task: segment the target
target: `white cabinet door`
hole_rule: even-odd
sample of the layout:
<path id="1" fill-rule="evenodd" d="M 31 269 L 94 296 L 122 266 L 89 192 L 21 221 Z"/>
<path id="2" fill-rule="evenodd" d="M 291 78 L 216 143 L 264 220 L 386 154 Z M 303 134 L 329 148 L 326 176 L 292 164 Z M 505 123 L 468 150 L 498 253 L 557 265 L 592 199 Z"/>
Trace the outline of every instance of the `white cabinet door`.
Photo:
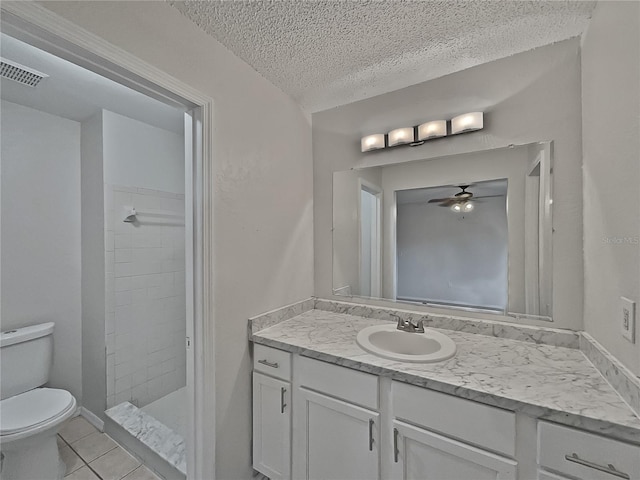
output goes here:
<path id="1" fill-rule="evenodd" d="M 539 469 L 538 470 L 538 480 L 572 480 L 567 477 L 556 474 Z"/>
<path id="2" fill-rule="evenodd" d="M 517 462 L 475 447 L 399 421 L 394 420 L 393 429 L 392 476 L 396 480 L 515 480 L 517 472 Z"/>
<path id="3" fill-rule="evenodd" d="M 379 413 L 299 387 L 296 391 L 294 442 L 294 479 L 299 480 L 379 480 Z"/>
<path id="4" fill-rule="evenodd" d="M 267 476 L 272 480 L 282 480 L 290 478 L 291 459 L 291 444 L 290 383 L 279 380 L 254 372 L 253 377 L 253 468 Z"/>

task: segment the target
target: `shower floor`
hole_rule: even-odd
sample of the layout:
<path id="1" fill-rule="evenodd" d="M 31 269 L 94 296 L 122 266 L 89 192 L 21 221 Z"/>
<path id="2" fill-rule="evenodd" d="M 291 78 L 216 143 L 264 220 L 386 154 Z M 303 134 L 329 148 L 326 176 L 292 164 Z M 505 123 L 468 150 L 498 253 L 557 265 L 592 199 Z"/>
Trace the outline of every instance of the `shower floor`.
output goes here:
<path id="1" fill-rule="evenodd" d="M 184 439 L 187 435 L 187 407 L 188 403 L 187 392 L 187 388 L 183 387 L 141 408 L 145 412 L 161 422 L 178 434 Z"/>

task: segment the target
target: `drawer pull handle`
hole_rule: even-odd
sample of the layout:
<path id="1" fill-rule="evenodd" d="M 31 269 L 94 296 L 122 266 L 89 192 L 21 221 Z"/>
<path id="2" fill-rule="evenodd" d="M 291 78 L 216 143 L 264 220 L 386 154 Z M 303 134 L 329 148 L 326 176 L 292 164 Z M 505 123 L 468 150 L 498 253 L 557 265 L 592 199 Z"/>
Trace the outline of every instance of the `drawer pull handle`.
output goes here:
<path id="1" fill-rule="evenodd" d="M 618 470 L 611 464 L 604 466 L 579 458 L 576 452 L 571 455 L 565 455 L 565 459 L 570 462 L 576 463 L 596 470 L 628 480 L 630 480 L 630 476 L 627 474 Z"/>
<path id="2" fill-rule="evenodd" d="M 398 435 L 399 433 L 397 428 L 393 428 L 393 433 L 394 439 L 393 437 L 394 447 L 394 463 L 398 463 L 399 452 L 398 445 Z"/>
<path id="3" fill-rule="evenodd" d="M 284 414 L 285 409 L 286 405 L 285 400 L 286 388 L 282 387 L 281 388 L 281 413 Z"/>
<path id="4" fill-rule="evenodd" d="M 373 451 L 373 446 L 374 440 L 373 435 L 374 421 L 373 419 L 369 419 L 369 451 Z"/>
<path id="5" fill-rule="evenodd" d="M 276 362 L 269 362 L 268 360 L 264 359 L 260 360 L 258 360 L 258 364 L 259 363 L 272 368 L 279 368 L 279 364 Z"/>

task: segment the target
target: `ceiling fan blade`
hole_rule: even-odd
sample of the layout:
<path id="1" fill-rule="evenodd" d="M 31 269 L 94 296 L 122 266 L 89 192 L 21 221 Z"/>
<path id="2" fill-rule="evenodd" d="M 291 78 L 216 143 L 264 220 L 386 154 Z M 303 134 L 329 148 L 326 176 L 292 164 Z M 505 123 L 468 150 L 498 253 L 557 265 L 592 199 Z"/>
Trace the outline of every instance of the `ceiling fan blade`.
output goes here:
<path id="1" fill-rule="evenodd" d="M 432 199 L 427 202 L 429 203 L 438 203 L 451 200 L 451 197 L 448 197 L 446 198 Z"/>
<path id="2" fill-rule="evenodd" d="M 506 195 L 507 194 L 503 194 L 501 195 L 487 195 L 475 197 L 472 198 L 476 199 L 491 198 L 505 197 Z"/>

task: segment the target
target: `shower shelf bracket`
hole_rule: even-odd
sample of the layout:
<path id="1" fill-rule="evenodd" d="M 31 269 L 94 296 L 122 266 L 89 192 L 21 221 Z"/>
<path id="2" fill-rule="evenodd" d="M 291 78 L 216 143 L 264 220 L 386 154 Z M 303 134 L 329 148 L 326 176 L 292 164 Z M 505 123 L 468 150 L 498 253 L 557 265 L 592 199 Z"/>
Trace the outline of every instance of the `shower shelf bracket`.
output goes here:
<path id="1" fill-rule="evenodd" d="M 184 214 L 177 213 L 172 211 L 162 210 L 155 210 L 151 209 L 139 210 L 132 206 L 126 206 L 122 209 L 124 210 L 123 217 L 123 222 L 130 223 L 136 222 L 138 216 L 163 217 L 168 217 L 178 219 L 184 219 Z"/>

